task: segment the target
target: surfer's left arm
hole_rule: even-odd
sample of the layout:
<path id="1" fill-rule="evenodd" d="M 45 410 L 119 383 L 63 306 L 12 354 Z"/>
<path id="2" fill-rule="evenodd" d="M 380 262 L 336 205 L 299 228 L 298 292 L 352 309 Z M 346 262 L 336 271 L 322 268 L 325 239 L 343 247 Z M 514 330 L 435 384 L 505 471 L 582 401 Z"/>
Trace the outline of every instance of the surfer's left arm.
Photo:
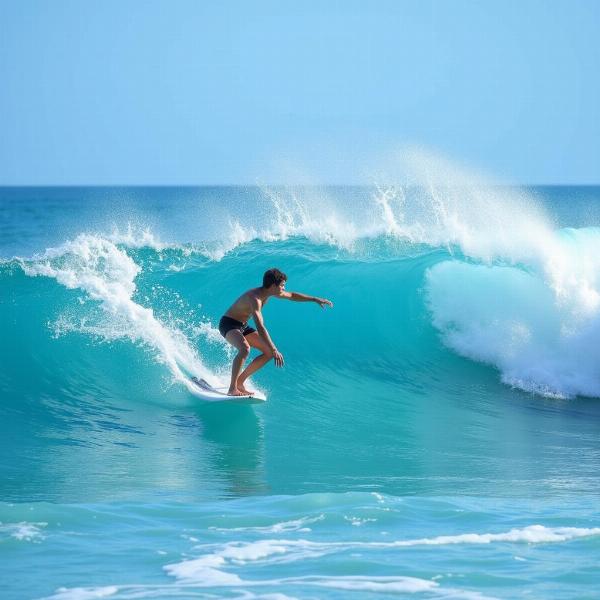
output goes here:
<path id="1" fill-rule="evenodd" d="M 333 307 L 333 304 L 330 300 L 322 298 L 312 296 L 296 292 L 283 291 L 278 297 L 298 302 L 314 302 L 318 304 L 323 308 L 326 306 Z"/>

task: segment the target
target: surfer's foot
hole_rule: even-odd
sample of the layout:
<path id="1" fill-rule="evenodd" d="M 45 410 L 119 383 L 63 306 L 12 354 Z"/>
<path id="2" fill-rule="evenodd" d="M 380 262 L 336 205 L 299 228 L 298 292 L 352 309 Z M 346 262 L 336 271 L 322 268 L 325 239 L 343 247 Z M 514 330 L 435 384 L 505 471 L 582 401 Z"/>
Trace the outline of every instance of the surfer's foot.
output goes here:
<path id="1" fill-rule="evenodd" d="M 241 390 L 237 389 L 230 389 L 227 394 L 229 396 L 243 396 L 247 395 L 247 393 Z"/>
<path id="2" fill-rule="evenodd" d="M 254 392 L 247 389 L 246 389 L 244 385 L 238 382 L 238 390 L 239 390 L 245 395 L 253 395 L 254 393 Z"/>

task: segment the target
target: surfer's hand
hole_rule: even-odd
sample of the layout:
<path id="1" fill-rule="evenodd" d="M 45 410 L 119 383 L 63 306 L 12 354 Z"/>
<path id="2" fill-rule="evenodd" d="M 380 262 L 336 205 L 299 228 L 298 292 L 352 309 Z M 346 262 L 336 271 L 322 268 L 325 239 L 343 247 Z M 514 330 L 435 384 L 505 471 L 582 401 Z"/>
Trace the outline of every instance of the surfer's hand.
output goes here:
<path id="1" fill-rule="evenodd" d="M 273 355 L 274 361 L 277 367 L 283 367 L 284 363 L 284 358 L 282 354 L 276 349 L 273 350 Z"/>
<path id="2" fill-rule="evenodd" d="M 324 309 L 325 307 L 326 306 L 333 307 L 333 303 L 330 300 L 326 299 L 319 298 L 315 298 L 315 300 L 320 306 L 320 307 Z"/>

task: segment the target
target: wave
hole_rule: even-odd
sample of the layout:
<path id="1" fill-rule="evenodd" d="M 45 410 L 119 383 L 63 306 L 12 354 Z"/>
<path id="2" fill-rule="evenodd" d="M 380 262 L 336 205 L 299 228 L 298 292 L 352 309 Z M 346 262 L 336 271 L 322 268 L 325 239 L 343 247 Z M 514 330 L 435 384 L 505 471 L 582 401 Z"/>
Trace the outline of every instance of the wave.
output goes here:
<path id="1" fill-rule="evenodd" d="M 225 385 L 227 355 L 214 326 L 223 309 L 243 289 L 260 281 L 260 271 L 276 264 L 289 270 L 291 288 L 297 281 L 316 293 L 333 295 L 337 304 L 323 333 L 346 344 L 348 320 L 365 335 L 364 352 L 383 347 L 391 355 L 437 343 L 427 327 L 417 330 L 412 323 L 415 318 L 433 326 L 448 349 L 474 361 L 495 366 L 504 384 L 549 397 L 600 396 L 599 352 L 594 342 L 600 329 L 600 229 L 558 227 L 539 200 L 523 190 L 492 185 L 446 161 L 420 152 L 410 155 L 412 182 L 399 184 L 389 180 L 370 188 L 339 189 L 263 187 L 242 218 L 232 206 L 214 213 L 214 227 L 203 229 L 202 239 L 184 242 L 164 242 L 149 228 L 116 227 L 109 233 L 84 233 L 32 257 L 4 261 L 0 266 L 2 279 L 9 285 L 14 267 L 31 277 L 47 277 L 69 290 L 79 290 L 77 301 L 86 307 L 65 306 L 51 324 L 54 335 L 77 332 L 106 341 L 125 339 L 149 349 L 155 360 L 166 366 L 173 381 L 186 386 L 192 372 L 216 385 Z M 389 320 L 404 334 L 401 340 L 380 325 Z M 210 310 L 197 310 L 188 303 L 189 296 Z M 204 298 L 193 293 L 191 285 L 203 291 Z M 319 280 L 304 277 L 310 270 Z M 214 346 L 222 357 L 215 362 Z M 208 349 L 197 349 L 199 339 Z M 216 288 L 223 299 L 215 301 Z"/>

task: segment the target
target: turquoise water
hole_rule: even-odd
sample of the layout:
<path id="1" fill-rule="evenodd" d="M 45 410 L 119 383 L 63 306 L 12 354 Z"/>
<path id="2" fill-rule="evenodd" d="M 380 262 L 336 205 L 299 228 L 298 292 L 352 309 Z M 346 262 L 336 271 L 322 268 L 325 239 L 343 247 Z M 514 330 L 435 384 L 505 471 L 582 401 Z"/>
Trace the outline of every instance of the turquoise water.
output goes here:
<path id="1" fill-rule="evenodd" d="M 600 316 L 600 187 L 528 188 L 489 187 L 461 182 L 365 188 L 0 188 L 0 391 L 0 577 L 6 598 L 295 598 L 404 596 L 474 598 L 592 598 L 598 586 L 600 423 Z M 265 309 L 265 323 L 287 362 L 282 371 L 269 364 L 253 381 L 269 398 L 264 406 L 226 406 L 200 402 L 184 385 L 189 372 L 216 382 L 226 380 L 232 354 L 215 329 L 219 317 L 240 292 L 259 283 L 264 270 L 275 266 L 289 274 L 288 289 L 331 298 L 334 310 L 274 300 Z"/>

